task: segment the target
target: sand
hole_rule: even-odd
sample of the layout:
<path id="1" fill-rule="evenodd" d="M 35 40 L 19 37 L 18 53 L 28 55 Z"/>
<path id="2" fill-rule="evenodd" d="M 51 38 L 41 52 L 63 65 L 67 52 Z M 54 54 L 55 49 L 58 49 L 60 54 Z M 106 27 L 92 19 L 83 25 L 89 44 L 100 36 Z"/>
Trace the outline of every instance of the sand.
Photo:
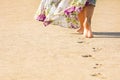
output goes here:
<path id="1" fill-rule="evenodd" d="M 30 1 L 24 0 L 1 0 L 0 3 L 0 80 L 120 80 L 120 75 L 119 77 L 120 71 L 120 9 L 120 1 L 118 0 L 98 0 L 95 10 L 92 23 L 92 27 L 94 34 L 94 38 L 90 39 L 86 39 L 81 35 L 76 32 L 76 30 L 72 29 L 64 28 L 57 26 L 50 25 L 47 27 L 43 27 L 42 23 L 34 20 L 33 17 L 38 7 L 40 1 L 38 0 L 28 0 Z"/>

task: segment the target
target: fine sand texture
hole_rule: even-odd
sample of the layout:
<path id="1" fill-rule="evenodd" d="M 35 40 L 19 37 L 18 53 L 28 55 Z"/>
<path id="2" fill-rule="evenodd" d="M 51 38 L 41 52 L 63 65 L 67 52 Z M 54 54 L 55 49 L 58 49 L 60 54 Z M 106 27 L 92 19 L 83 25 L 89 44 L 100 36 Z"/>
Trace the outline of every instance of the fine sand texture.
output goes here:
<path id="1" fill-rule="evenodd" d="M 34 20 L 34 15 L 39 5 L 40 1 L 41 0 L 0 0 L 0 80 L 120 80 L 120 0 L 97 0 L 97 3 L 92 21 L 92 26 L 94 37 L 95 38 L 90 39 L 84 38 L 81 34 L 77 33 L 75 29 L 70 29 L 57 26 L 51 25 L 44 27 L 41 22 Z"/>

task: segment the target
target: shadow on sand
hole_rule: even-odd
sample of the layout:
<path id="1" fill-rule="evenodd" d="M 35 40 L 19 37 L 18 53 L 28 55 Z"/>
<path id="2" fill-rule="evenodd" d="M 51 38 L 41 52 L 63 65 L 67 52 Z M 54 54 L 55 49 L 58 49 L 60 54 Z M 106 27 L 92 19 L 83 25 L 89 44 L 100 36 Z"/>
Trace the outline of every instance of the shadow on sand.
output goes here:
<path id="1" fill-rule="evenodd" d="M 94 38 L 120 38 L 120 32 L 93 32 Z M 81 35 L 83 34 L 77 33 L 72 33 L 71 34 L 77 35 Z"/>
<path id="2" fill-rule="evenodd" d="M 93 33 L 95 36 L 95 38 L 120 38 L 120 32 L 93 32 Z"/>

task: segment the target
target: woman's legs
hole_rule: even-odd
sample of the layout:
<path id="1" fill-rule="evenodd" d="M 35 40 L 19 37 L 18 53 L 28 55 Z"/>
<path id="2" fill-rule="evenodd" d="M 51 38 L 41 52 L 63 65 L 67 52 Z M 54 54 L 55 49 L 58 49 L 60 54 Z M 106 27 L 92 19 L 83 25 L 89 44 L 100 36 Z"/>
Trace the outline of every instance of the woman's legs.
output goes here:
<path id="1" fill-rule="evenodd" d="M 94 6 L 93 5 L 89 5 L 85 7 L 85 19 L 84 32 L 84 36 L 87 38 L 92 38 L 93 36 L 91 28 L 91 21 L 93 14 L 94 10 Z"/>
<path id="2" fill-rule="evenodd" d="M 87 38 L 92 38 L 93 36 L 91 28 L 91 21 L 93 14 L 94 10 L 94 6 L 92 5 L 88 5 L 87 7 L 86 5 L 83 11 L 83 12 L 78 15 L 79 17 L 80 22 L 81 24 L 81 28 L 77 31 L 81 33 L 82 31 L 83 33 L 83 35 Z"/>
<path id="3" fill-rule="evenodd" d="M 78 18 L 80 22 L 80 28 L 77 32 L 81 33 L 82 35 L 84 31 L 84 27 L 85 15 L 85 11 L 83 7 L 83 10 L 78 14 Z"/>

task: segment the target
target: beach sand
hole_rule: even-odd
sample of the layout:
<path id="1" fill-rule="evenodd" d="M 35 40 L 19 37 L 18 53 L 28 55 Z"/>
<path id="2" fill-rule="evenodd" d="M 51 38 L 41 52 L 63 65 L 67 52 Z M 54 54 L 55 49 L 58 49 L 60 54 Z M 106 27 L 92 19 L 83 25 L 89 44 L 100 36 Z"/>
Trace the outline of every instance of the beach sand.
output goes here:
<path id="1" fill-rule="evenodd" d="M 94 14 L 92 23 L 92 27 L 94 34 L 94 38 L 90 39 L 86 39 L 81 35 L 77 33 L 75 29 L 62 28 L 62 27 L 50 25 L 47 27 L 43 27 L 42 23 L 37 21 L 33 19 L 33 17 L 39 5 L 40 1 L 38 0 L 28 0 L 30 1 L 24 0 L 1 0 L 0 3 L 0 59 L 0 80 L 120 80 L 120 75 L 119 77 L 120 71 L 120 9 L 120 0 L 98 0 L 97 3 Z"/>

